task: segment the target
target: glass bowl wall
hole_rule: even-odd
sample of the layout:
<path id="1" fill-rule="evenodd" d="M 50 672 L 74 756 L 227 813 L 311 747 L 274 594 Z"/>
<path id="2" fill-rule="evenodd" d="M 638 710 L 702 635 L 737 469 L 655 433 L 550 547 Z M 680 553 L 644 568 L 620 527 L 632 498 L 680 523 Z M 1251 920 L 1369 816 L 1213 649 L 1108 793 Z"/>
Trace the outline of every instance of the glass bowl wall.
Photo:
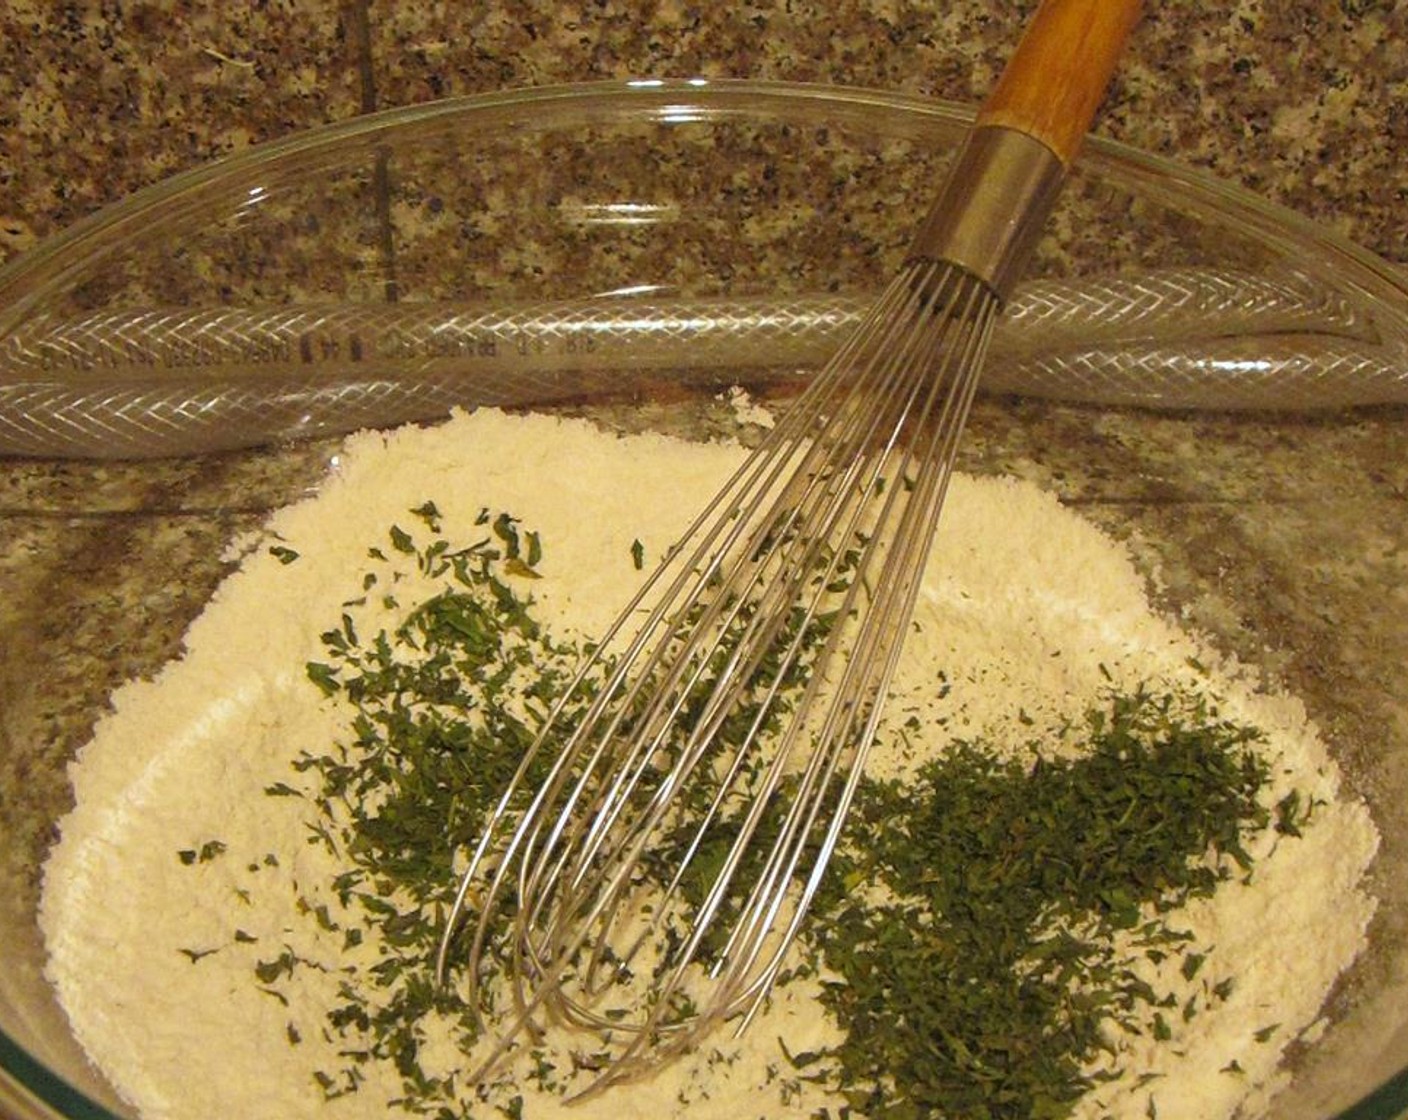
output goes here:
<path id="1" fill-rule="evenodd" d="M 715 393 L 736 383 L 781 400 L 807 377 L 904 257 L 907 239 L 971 118 L 966 108 L 864 91 L 740 83 L 643 83 L 516 92 L 389 112 L 266 146 L 144 192 L 47 243 L 0 272 L 0 593 L 6 636 L 0 644 L 0 1100 L 17 1115 L 128 1116 L 75 1046 L 44 979 L 36 919 L 39 865 L 69 796 L 64 770 L 113 688 L 178 653 L 182 633 L 226 571 L 225 543 L 316 483 L 344 430 L 440 417 L 453 405 L 488 403 L 589 412 L 608 423 L 704 434 L 727 430 Z M 961 466 L 1034 477 L 1131 545 L 1156 576 L 1162 602 L 1304 699 L 1384 833 L 1373 886 L 1381 901 L 1370 950 L 1333 997 L 1323 1040 L 1292 1058 L 1296 1078 L 1276 1104 L 1281 1117 L 1392 1116 L 1408 1094 L 1408 713 L 1400 680 L 1408 639 L 1397 622 L 1406 581 L 1408 289 L 1392 267 L 1244 193 L 1153 158 L 1096 140 L 1088 147 L 999 338 Z"/>

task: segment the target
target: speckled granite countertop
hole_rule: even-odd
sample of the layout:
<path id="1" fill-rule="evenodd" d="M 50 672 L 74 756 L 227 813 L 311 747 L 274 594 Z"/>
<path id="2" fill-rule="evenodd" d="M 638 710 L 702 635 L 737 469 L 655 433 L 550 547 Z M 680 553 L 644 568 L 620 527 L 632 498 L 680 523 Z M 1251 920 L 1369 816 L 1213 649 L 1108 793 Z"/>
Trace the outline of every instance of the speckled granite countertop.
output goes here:
<path id="1" fill-rule="evenodd" d="M 0 263 L 130 191 L 249 144 L 374 109 L 502 88 L 599 78 L 721 76 L 833 82 L 972 101 L 989 89 L 1028 3 L 807 0 L 740 4 L 574 0 L 461 5 L 330 0 L 267 4 L 47 3 L 13 0 L 0 8 Z M 1379 808 L 1384 834 L 1382 952 L 1346 990 L 1370 994 L 1402 979 L 1408 929 L 1408 696 L 1402 682 L 1408 651 L 1408 425 L 1401 410 L 1285 420 L 1095 412 L 1036 403 L 978 408 L 968 445 L 974 466 L 1036 477 L 1124 538 L 1157 569 L 1170 604 L 1296 690 L 1337 744 L 1353 785 Z M 223 546 L 319 471 L 328 450 L 315 445 L 291 451 L 277 469 L 257 454 L 146 465 L 0 462 L 0 836 L 0 946 L 0 1022 L 58 1068 L 75 1059 L 57 1014 L 44 1001 L 32 915 L 35 861 L 68 794 L 62 768 L 112 687 L 178 651 L 181 631 L 220 579 Z M 1408 8 L 1398 0 L 1242 0 L 1231 5 L 1152 4 L 1097 127 L 1102 134 L 1210 170 L 1327 225 L 1391 261 L 1408 264 Z M 1381 1009 L 1327 1057 L 1350 1070 L 1358 1042 L 1392 1037 L 1403 1016 Z M 708 426 L 718 421 L 708 401 L 661 407 L 666 421 Z M 1379 1074 L 1408 1059 L 1403 1039 L 1375 1061 Z M 1318 1115 L 1311 1100 L 1295 1115 Z"/>
<path id="2" fill-rule="evenodd" d="M 367 110 L 508 87 L 600 78 L 722 76 L 836 82 L 972 101 L 988 90 L 1029 2 L 821 0 L 728 4 L 522 0 L 467 5 L 330 0 L 255 5 L 37 3 L 21 0 L 0 7 L 0 248 L 7 255 L 135 188 L 239 147 Z M 1246 0 L 1226 6 L 1180 3 L 1151 5 L 1097 130 L 1137 146 L 1202 166 L 1332 226 L 1388 258 L 1408 262 L 1408 7 L 1396 0 Z"/>

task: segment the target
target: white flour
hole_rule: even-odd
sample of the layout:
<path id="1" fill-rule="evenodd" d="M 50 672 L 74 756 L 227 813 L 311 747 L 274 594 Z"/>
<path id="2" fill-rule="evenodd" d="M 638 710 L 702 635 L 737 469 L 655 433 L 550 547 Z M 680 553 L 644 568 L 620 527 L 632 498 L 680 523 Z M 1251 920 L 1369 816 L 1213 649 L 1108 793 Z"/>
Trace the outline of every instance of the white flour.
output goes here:
<path id="1" fill-rule="evenodd" d="M 649 561 L 660 555 L 739 458 L 739 448 L 648 436 L 615 438 L 581 422 L 480 411 L 435 429 L 355 436 L 320 495 L 281 511 L 187 635 L 185 655 L 154 680 L 126 685 L 72 771 L 77 800 L 47 867 L 42 922 L 51 954 L 49 971 L 79 1039 L 116 1087 L 148 1118 L 384 1116 L 402 1088 L 395 1071 L 372 1062 L 359 1089 L 326 1104 L 312 1072 L 336 1064 L 341 1041 L 320 1028 L 346 969 L 375 965 L 377 945 L 344 946 L 305 913 L 338 902 L 326 886 L 339 868 L 322 846 L 308 843 L 306 801 L 264 795 L 302 750 L 322 750 L 345 733 L 343 708 L 311 692 L 304 665 L 324 652 L 318 638 L 360 588 L 370 546 L 432 498 L 449 533 L 465 532 L 483 508 L 511 511 L 546 542 L 532 591 L 540 621 L 564 634 L 592 635 L 607 625 L 640 576 L 632 551 L 639 540 Z M 1216 656 L 1148 607 L 1144 583 L 1122 548 L 1029 483 L 956 478 L 893 713 L 922 712 L 954 734 L 1028 738 L 1078 716 L 1111 685 L 1213 681 L 1225 715 L 1266 730 L 1271 771 L 1268 805 L 1294 788 L 1323 802 L 1301 839 L 1258 834 L 1254 875 L 1192 905 L 1183 922 L 1210 951 L 1200 984 L 1236 976 L 1236 987 L 1214 1012 L 1174 1023 L 1170 1040 L 1120 1036 L 1122 1079 L 1090 1095 L 1078 1115 L 1145 1115 L 1151 1096 L 1161 1120 L 1204 1120 L 1259 1105 L 1278 1087 L 1277 1061 L 1286 1044 L 1313 1028 L 1330 984 L 1359 951 L 1373 904 L 1359 884 L 1378 839 L 1363 805 L 1340 796 L 1336 768 L 1294 698 L 1256 694 L 1227 666 L 1211 670 Z M 709 1055 L 568 1111 L 550 1095 L 523 1090 L 523 1117 L 805 1117 L 832 1100 L 805 1083 L 779 1104 L 780 1036 L 793 1054 L 833 1043 L 837 1033 L 800 983 L 786 987 L 743 1042 L 719 1041 L 731 1064 L 717 1068 Z M 325 964 L 276 999 L 251 980 L 254 965 L 281 950 Z M 426 1067 L 448 1072 L 467 1064 L 441 1031 L 421 1052 Z M 434 582 L 406 572 L 384 626 Z M 910 761 L 880 752 L 873 773 L 903 773 Z M 224 850 L 188 865 L 176 857 L 215 840 Z M 265 547 L 272 542 L 298 554 L 287 564 Z"/>

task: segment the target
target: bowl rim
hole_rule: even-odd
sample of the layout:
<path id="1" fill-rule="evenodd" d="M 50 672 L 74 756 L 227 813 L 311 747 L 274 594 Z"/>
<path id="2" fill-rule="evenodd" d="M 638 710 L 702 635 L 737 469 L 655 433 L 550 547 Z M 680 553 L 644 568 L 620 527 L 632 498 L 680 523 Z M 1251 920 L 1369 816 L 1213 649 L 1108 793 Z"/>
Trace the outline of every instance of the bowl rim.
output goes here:
<path id="1" fill-rule="evenodd" d="M 973 122 L 975 105 L 865 87 L 837 84 L 703 77 L 612 80 L 513 88 L 385 109 L 301 130 L 257 144 L 158 181 L 81 218 L 0 267 L 0 339 L 13 332 L 36 302 L 86 264 L 85 248 L 126 231 L 145 228 L 173 198 L 239 180 L 255 170 L 354 142 L 374 142 L 377 137 L 409 126 L 485 115 L 495 110 L 518 112 L 596 106 L 663 123 L 755 115 L 767 106 L 828 105 L 851 113 L 869 111 L 964 128 Z M 1345 281 L 1367 297 L 1395 308 L 1408 324 L 1408 273 L 1322 224 L 1219 177 L 1105 137 L 1091 135 L 1077 157 L 1077 166 L 1110 167 L 1159 195 L 1215 209 L 1239 221 L 1246 230 L 1287 251 L 1315 253 Z"/>
<path id="2" fill-rule="evenodd" d="M 844 84 L 699 77 L 610 80 L 514 88 L 390 108 L 300 130 L 174 174 L 92 212 L 0 267 L 0 340 L 22 322 L 33 305 L 87 264 L 86 248 L 148 225 L 170 199 L 237 181 L 258 169 L 355 142 L 374 144 L 377 138 L 408 126 L 509 112 L 599 108 L 639 121 L 724 120 L 802 104 L 828 106 L 854 114 L 867 111 L 962 129 L 972 123 L 977 107 L 966 103 Z M 1329 228 L 1215 175 L 1105 137 L 1089 136 L 1077 163 L 1118 169 L 1123 180 L 1144 184 L 1157 194 L 1214 209 L 1241 222 L 1246 230 L 1290 252 L 1318 252 L 1344 281 L 1408 319 L 1408 272 Z M 15 1120 L 120 1120 L 115 1114 L 76 1088 L 0 1029 L 0 1104 L 22 1109 Z M 1339 1120 L 1388 1120 L 1408 1109 L 1408 1068 L 1404 1068 L 1339 1114 Z"/>

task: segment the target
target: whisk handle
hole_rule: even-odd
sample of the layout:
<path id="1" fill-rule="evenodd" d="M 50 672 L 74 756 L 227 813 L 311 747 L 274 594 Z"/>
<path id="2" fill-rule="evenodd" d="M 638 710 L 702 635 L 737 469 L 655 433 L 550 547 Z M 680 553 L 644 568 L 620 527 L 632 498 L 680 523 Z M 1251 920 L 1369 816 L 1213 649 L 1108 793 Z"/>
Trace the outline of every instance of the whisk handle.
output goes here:
<path id="1" fill-rule="evenodd" d="M 1113 75 L 1119 57 L 1140 13 L 1141 0 L 1044 0 L 1005 67 L 997 85 L 979 112 L 977 124 L 1008 128 L 1022 132 L 1045 144 L 1067 166 L 1078 150 Z"/>
<path id="2" fill-rule="evenodd" d="M 1139 13 L 1139 0 L 1045 0 L 1032 18 L 992 94 L 984 104 L 936 202 L 918 230 L 908 259 L 912 262 L 948 262 L 981 280 L 998 300 L 1006 302 L 1037 243 L 1066 174 L 1093 117 Z"/>

